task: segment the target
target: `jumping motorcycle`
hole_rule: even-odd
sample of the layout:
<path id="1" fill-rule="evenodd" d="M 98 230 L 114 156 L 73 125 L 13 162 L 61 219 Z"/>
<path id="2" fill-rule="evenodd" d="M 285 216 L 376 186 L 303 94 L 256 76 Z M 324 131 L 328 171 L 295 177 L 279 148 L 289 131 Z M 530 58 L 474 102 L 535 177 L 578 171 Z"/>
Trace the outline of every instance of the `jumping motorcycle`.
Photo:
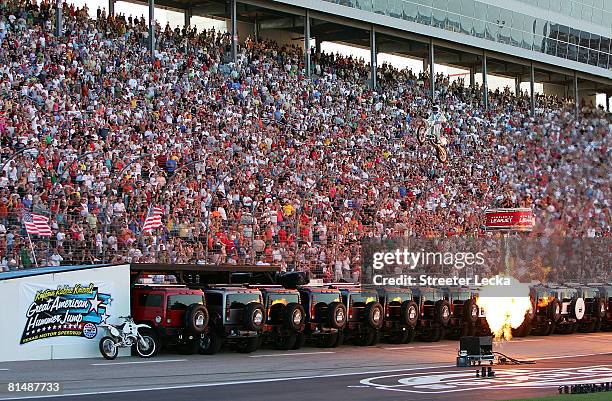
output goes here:
<path id="1" fill-rule="evenodd" d="M 114 360 L 118 354 L 119 348 L 132 347 L 141 358 L 149 358 L 155 355 L 158 350 L 158 346 L 155 340 L 151 335 L 141 333 L 140 329 L 151 329 L 150 325 L 142 324 L 136 324 L 131 316 L 120 316 L 119 318 L 125 320 L 121 325 L 113 325 L 105 323 L 98 326 L 106 329 L 110 335 L 102 337 L 99 343 L 99 349 L 103 357 L 108 360 Z"/>
<path id="2" fill-rule="evenodd" d="M 428 142 L 435 148 L 436 154 L 437 159 L 442 163 L 446 163 L 448 159 L 448 155 L 446 147 L 447 141 L 445 137 L 440 137 L 440 141 L 438 142 L 435 135 L 434 130 L 434 125 L 425 119 L 421 119 L 420 123 L 417 127 L 416 132 L 417 139 L 420 145 L 422 145 Z"/>

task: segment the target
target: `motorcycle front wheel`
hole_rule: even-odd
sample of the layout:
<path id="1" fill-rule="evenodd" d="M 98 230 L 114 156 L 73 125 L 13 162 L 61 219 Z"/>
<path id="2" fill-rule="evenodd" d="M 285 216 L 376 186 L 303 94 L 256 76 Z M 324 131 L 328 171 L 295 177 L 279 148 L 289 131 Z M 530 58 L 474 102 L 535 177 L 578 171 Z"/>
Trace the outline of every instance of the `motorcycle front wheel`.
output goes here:
<path id="1" fill-rule="evenodd" d="M 112 337 L 106 336 L 100 340 L 99 345 L 99 349 L 103 357 L 108 360 L 113 360 L 117 357 L 118 353 L 118 348 L 116 340 Z"/>
<path id="2" fill-rule="evenodd" d="M 142 338 L 137 341 L 136 346 L 136 350 L 138 354 L 141 358 L 148 358 L 152 357 L 156 354 L 157 350 L 157 345 L 153 337 L 146 335 L 141 335 Z"/>
<path id="3" fill-rule="evenodd" d="M 420 123 L 422 124 L 418 125 L 416 133 L 417 139 L 420 145 L 424 144 L 427 138 L 427 128 L 424 123 Z"/>

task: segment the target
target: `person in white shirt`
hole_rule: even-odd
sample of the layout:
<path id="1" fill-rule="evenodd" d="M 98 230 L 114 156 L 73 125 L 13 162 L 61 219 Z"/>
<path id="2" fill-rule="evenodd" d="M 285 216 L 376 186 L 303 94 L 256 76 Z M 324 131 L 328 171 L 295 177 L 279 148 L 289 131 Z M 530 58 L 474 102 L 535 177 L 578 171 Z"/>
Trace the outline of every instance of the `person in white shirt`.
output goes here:
<path id="1" fill-rule="evenodd" d="M 125 211 L 125 205 L 124 203 L 117 200 L 113 206 L 113 210 L 115 215 L 122 216 Z"/>
<path id="2" fill-rule="evenodd" d="M 57 232 L 56 237 L 57 242 L 58 246 L 63 246 L 63 243 L 66 237 L 66 235 L 63 228 L 61 228 L 60 231 Z"/>
<path id="3" fill-rule="evenodd" d="M 60 266 L 62 261 L 64 260 L 62 256 L 59 253 L 57 247 L 56 249 L 55 247 L 54 252 L 50 258 L 50 265 L 53 266 Z"/>
<path id="4" fill-rule="evenodd" d="M 272 259 L 275 264 L 279 264 L 282 259 L 282 254 L 280 250 L 275 246 L 272 252 Z"/>
<path id="5" fill-rule="evenodd" d="M 118 247 L 117 244 L 117 240 L 115 236 L 112 235 L 108 237 L 107 242 L 108 245 L 111 251 L 117 251 Z"/>
<path id="6" fill-rule="evenodd" d="M 11 160 L 6 168 L 6 170 L 8 173 L 9 179 L 13 182 L 17 181 L 17 177 L 18 173 L 14 160 Z"/>

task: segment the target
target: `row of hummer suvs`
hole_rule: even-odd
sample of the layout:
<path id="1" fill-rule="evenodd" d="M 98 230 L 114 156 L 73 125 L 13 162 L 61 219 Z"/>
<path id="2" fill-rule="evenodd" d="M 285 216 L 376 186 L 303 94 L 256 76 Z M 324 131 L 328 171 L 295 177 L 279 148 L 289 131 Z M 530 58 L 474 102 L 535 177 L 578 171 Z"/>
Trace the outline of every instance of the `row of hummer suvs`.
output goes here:
<path id="1" fill-rule="evenodd" d="M 291 289 L 278 286 L 218 285 L 195 289 L 182 285 L 135 285 L 132 290 L 132 316 L 138 323 L 146 323 L 153 327 L 151 334 L 161 347 L 175 347 L 182 353 L 216 354 L 223 346 L 244 353 L 253 352 L 264 343 L 279 349 L 298 349 L 307 341 L 319 347 L 336 347 L 346 342 L 363 346 L 374 345 L 383 340 L 392 343 L 408 343 L 417 338 L 424 341 L 438 341 L 444 338 L 456 339 L 466 336 L 490 334 L 483 311 L 477 304 L 478 289 L 470 288 L 441 289 L 437 288 L 392 288 L 368 289 L 346 284 L 332 284 L 324 286 L 301 286 Z M 557 287 L 535 286 L 531 288 L 533 306 L 526 315 L 524 323 L 514 331 L 514 336 L 547 335 L 554 333 L 590 332 L 602 329 L 612 331 L 612 286 L 574 286 Z"/>
<path id="2" fill-rule="evenodd" d="M 525 336 L 530 334 L 547 336 L 553 333 L 564 334 L 571 334 L 577 331 L 587 333 L 603 330 L 612 331 L 612 285 L 591 285 L 569 284 L 561 286 L 549 286 L 539 285 L 531 287 L 532 308 L 526 316 L 524 322 L 516 331 L 516 335 Z"/>

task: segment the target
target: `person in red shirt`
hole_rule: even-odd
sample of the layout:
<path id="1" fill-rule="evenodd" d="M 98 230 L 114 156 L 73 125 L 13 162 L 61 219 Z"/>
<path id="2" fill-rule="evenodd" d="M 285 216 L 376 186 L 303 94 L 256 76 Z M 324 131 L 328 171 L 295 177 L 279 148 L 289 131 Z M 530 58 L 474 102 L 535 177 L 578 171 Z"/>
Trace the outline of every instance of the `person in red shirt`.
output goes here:
<path id="1" fill-rule="evenodd" d="M 0 199 L 0 222 L 4 225 L 8 224 L 7 223 L 8 215 L 9 214 L 8 207 L 8 200 L 5 196 Z"/>

